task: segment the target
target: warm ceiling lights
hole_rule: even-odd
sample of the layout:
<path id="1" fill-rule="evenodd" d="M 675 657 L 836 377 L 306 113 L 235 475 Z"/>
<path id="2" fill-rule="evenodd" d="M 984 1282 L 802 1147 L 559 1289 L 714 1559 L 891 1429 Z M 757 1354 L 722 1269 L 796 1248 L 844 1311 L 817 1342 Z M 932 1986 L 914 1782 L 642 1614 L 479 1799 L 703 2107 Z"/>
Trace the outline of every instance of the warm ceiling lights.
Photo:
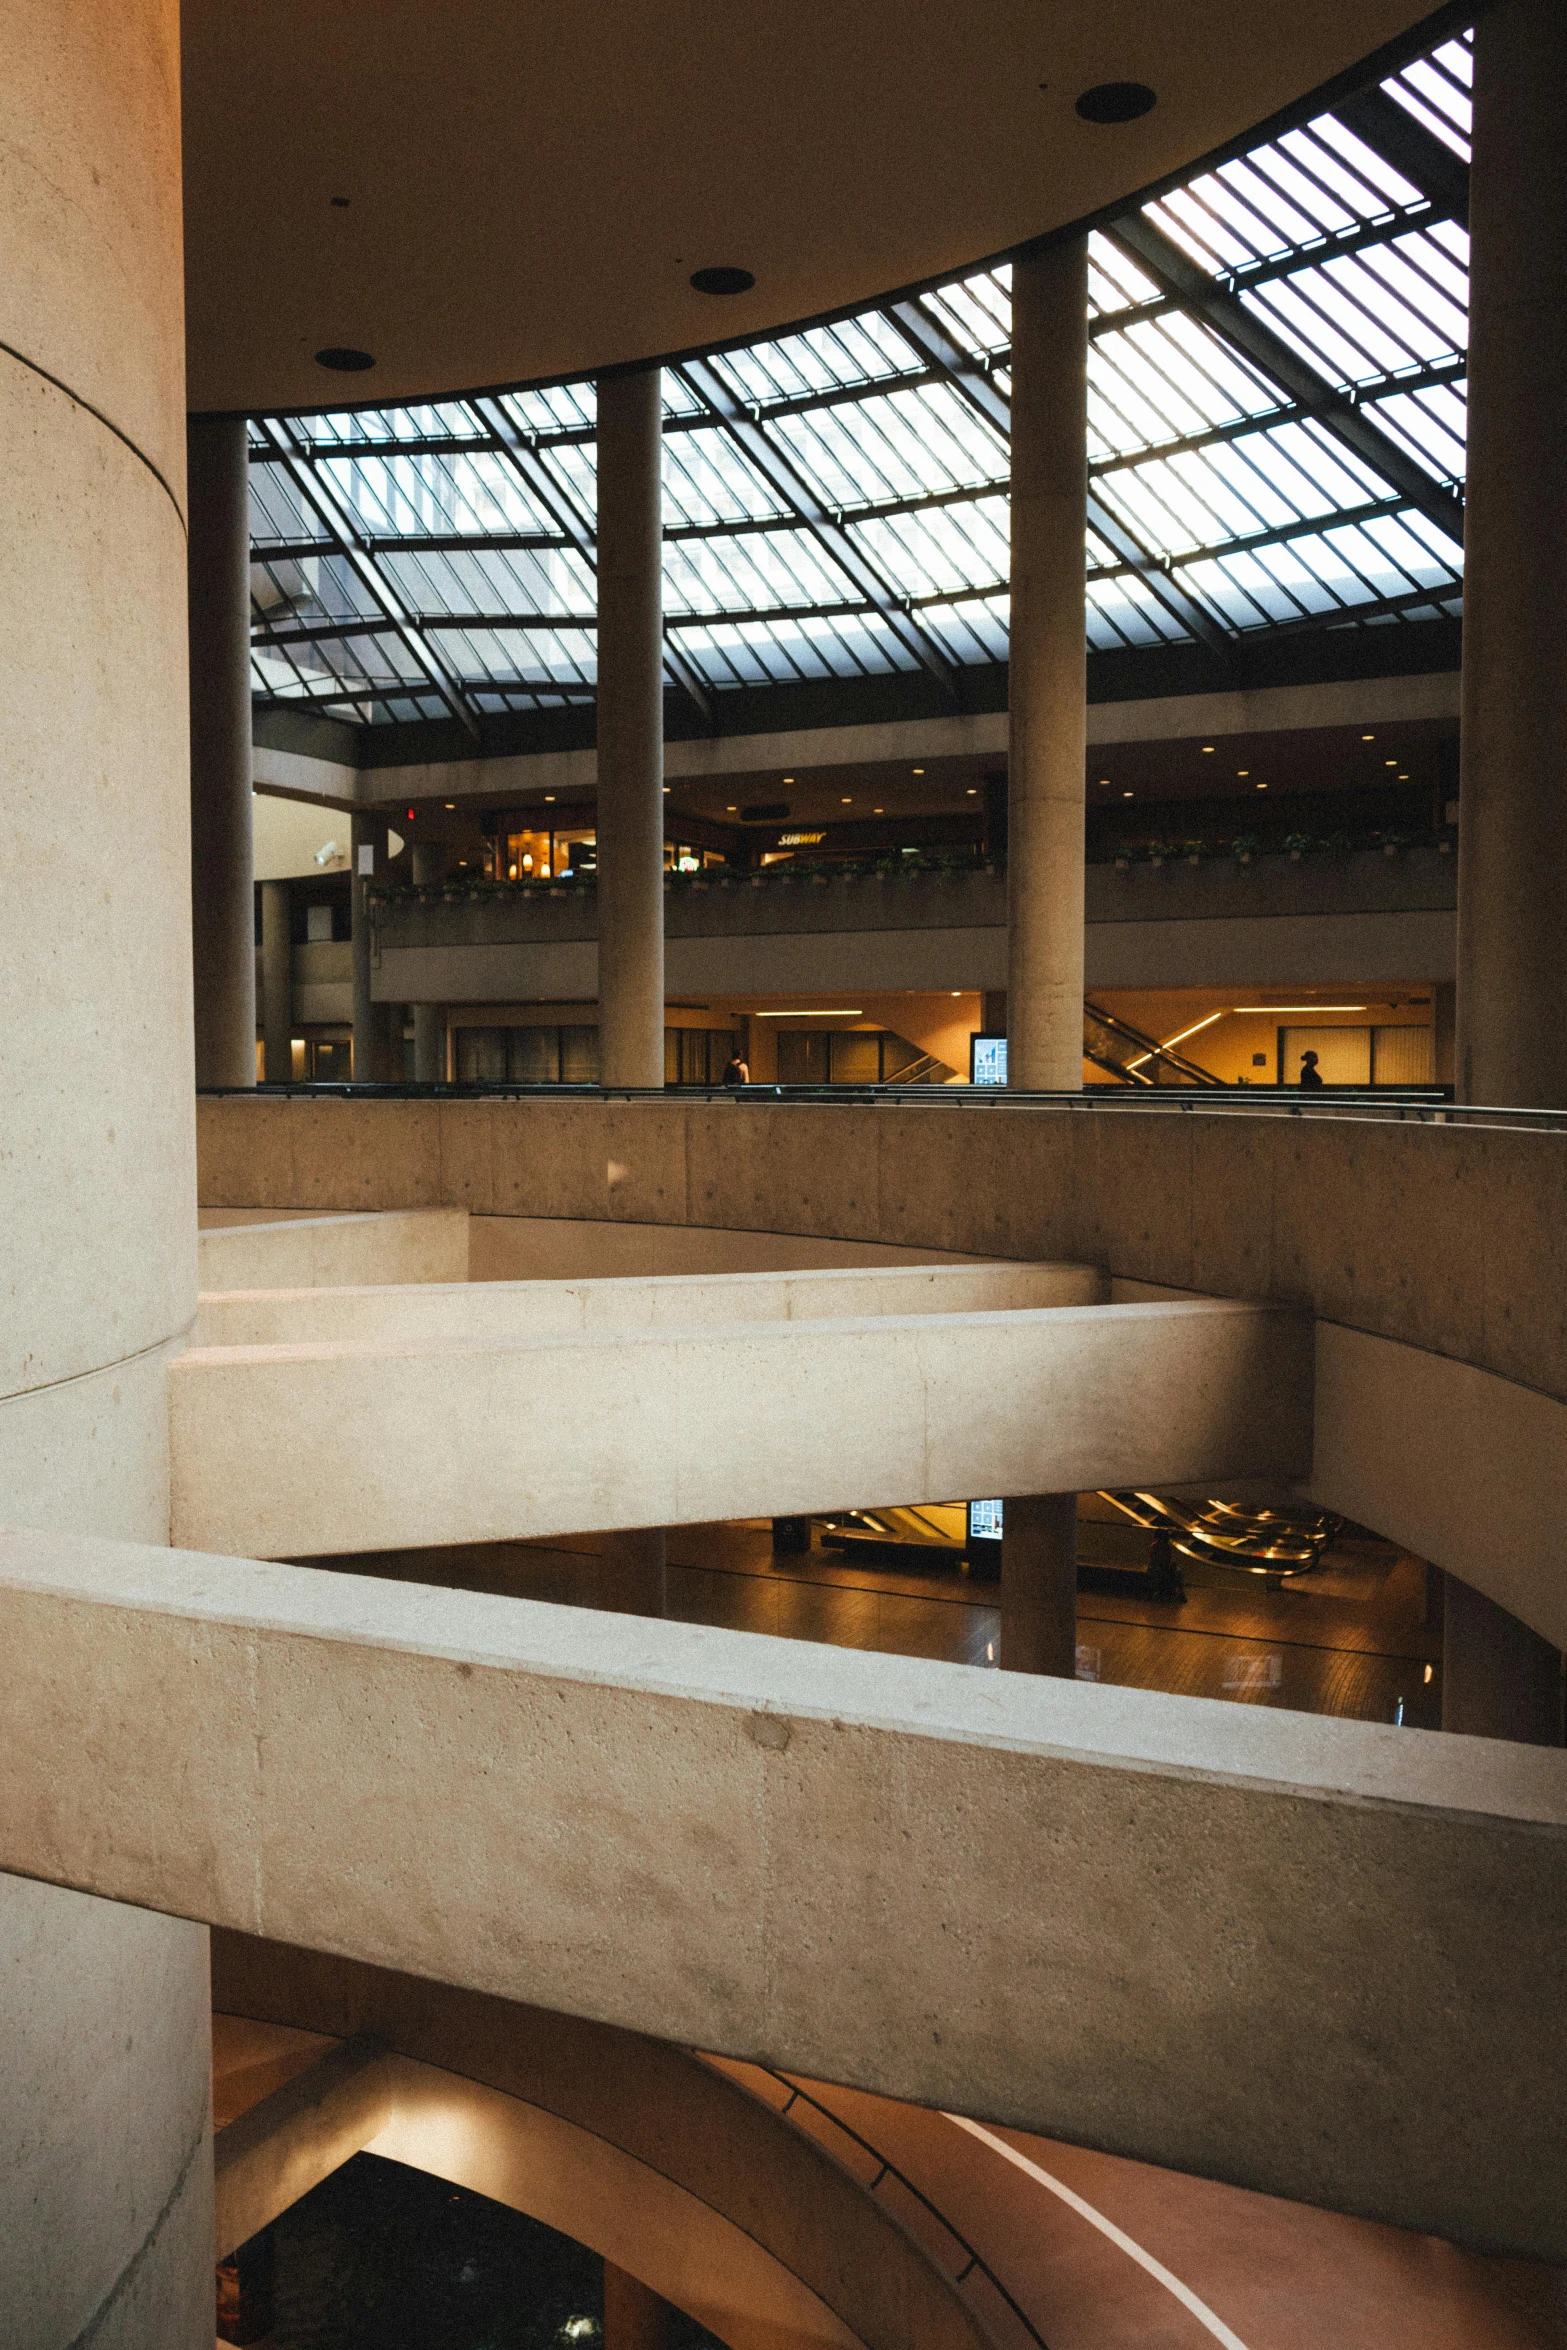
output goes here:
<path id="1" fill-rule="evenodd" d="M 978 796 L 978 787 L 967 787 L 966 796 Z"/>
<path id="2" fill-rule="evenodd" d="M 727 804 L 726 808 L 726 812 L 738 812 L 738 808 L 737 804 Z"/>
<path id="3" fill-rule="evenodd" d="M 1237 770 L 1238 777 L 1243 778 L 1249 777 L 1250 770 Z"/>
<path id="4" fill-rule="evenodd" d="M 841 805 L 847 806 L 852 804 L 852 799 L 846 796 L 841 799 Z"/>
<path id="5" fill-rule="evenodd" d="M 873 808 L 873 814 L 880 815 L 884 814 L 884 808 L 878 806 L 878 807 Z"/>
<path id="6" fill-rule="evenodd" d="M 444 803 L 446 810 L 454 812 L 456 804 L 454 803 Z"/>
<path id="7" fill-rule="evenodd" d="M 1084 91 L 1076 100 L 1076 111 L 1080 118 L 1091 123 L 1109 125 L 1120 124 L 1140 118 L 1152 110 L 1158 102 L 1154 90 L 1138 81 L 1100 83 Z"/>
<path id="8" fill-rule="evenodd" d="M 1214 752 L 1215 746 L 1211 745 L 1205 745 L 1201 747 L 1204 755 L 1210 755 Z"/>
<path id="9" fill-rule="evenodd" d="M 1386 767 L 1396 768 L 1397 764 L 1396 759 L 1389 758 L 1384 763 Z"/>
<path id="10" fill-rule="evenodd" d="M 1362 742 L 1370 742 L 1375 740 L 1375 735 L 1371 733 L 1366 733 L 1361 736 Z"/>
<path id="11" fill-rule="evenodd" d="M 544 799 L 547 804 L 554 802 L 556 795 L 552 794 L 545 794 Z"/>
<path id="12" fill-rule="evenodd" d="M 1341 1013 L 1362 1012 L 1368 1009 L 1366 1005 L 1332 1004 L 1308 1004 L 1245 1006 L 1231 1007 L 1236 1014 L 1262 1014 L 1324 1012 Z"/>
<path id="13" fill-rule="evenodd" d="M 757 1012 L 754 1016 L 761 1019 L 813 1017 L 859 1018 L 864 1015 L 858 1008 L 803 1008 L 796 1010 L 766 1010 Z"/>
<path id="14" fill-rule="evenodd" d="M 357 348 L 330 346 L 317 351 L 315 355 L 316 363 L 323 368 L 335 372 L 361 372 L 373 368 L 376 363 L 373 355 Z"/>
<path id="15" fill-rule="evenodd" d="M 911 771 L 914 776 L 924 776 L 925 770 L 921 767 L 914 767 Z"/>
<path id="16" fill-rule="evenodd" d="M 1130 790 L 1123 790 L 1123 797 L 1130 798 L 1134 796 L 1133 792 Z"/>
<path id="17" fill-rule="evenodd" d="M 752 289 L 756 282 L 754 273 L 741 267 L 726 265 L 702 267 L 691 274 L 689 282 L 693 289 L 705 295 L 727 297 L 741 294 Z"/>

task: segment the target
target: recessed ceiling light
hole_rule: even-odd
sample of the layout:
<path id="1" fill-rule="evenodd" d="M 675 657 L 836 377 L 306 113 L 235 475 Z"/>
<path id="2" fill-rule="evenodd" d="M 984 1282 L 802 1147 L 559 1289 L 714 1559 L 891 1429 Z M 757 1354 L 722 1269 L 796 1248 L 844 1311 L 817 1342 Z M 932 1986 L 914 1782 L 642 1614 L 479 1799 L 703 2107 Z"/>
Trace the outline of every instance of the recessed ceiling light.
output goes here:
<path id="1" fill-rule="evenodd" d="M 546 803 L 553 803 L 556 797 L 554 794 L 546 794 L 544 797 Z"/>
<path id="2" fill-rule="evenodd" d="M 1397 775 L 1396 780 L 1405 781 L 1409 780 L 1409 777 L 1407 773 L 1401 773 Z"/>
<path id="3" fill-rule="evenodd" d="M 852 799 L 846 796 L 841 799 L 841 804 L 846 806 L 852 804 Z"/>
<path id="4" fill-rule="evenodd" d="M 718 296 L 736 296 L 752 289 L 756 282 L 754 273 L 742 267 L 730 265 L 716 265 L 700 268 L 691 274 L 689 282 L 693 289 L 705 295 Z"/>
<path id="5" fill-rule="evenodd" d="M 337 372 L 360 372 L 374 368 L 376 363 L 373 355 L 355 348 L 331 346 L 316 351 L 315 362 L 324 369 Z"/>
<path id="6" fill-rule="evenodd" d="M 1268 788 L 1266 781 L 1259 781 L 1255 787 L 1258 790 L 1264 790 Z"/>
<path id="7" fill-rule="evenodd" d="M 1130 798 L 1134 796 L 1133 792 L 1130 790 L 1123 790 L 1123 797 Z"/>
<path id="8" fill-rule="evenodd" d="M 1364 742 L 1370 742 L 1375 740 L 1375 735 L 1371 733 L 1362 734 L 1361 740 Z"/>
<path id="9" fill-rule="evenodd" d="M 1385 766 L 1396 768 L 1397 763 L 1395 759 L 1390 758 L 1384 762 Z"/>
<path id="10" fill-rule="evenodd" d="M 792 776 L 785 776 L 782 780 L 784 784 L 789 785 L 794 783 L 796 779 Z"/>
<path id="11" fill-rule="evenodd" d="M 726 804 L 726 812 L 738 812 L 738 804 Z"/>
<path id="12" fill-rule="evenodd" d="M 1249 777 L 1250 770 L 1237 770 L 1238 777 L 1243 778 Z"/>
<path id="13" fill-rule="evenodd" d="M 449 811 L 454 811 L 456 804 L 454 803 L 445 803 L 445 808 Z"/>
<path id="14" fill-rule="evenodd" d="M 1099 779 L 1101 788 L 1107 787 L 1111 785 L 1112 779 L 1108 778 Z"/>
<path id="15" fill-rule="evenodd" d="M 879 815 L 884 814 L 884 808 L 880 807 L 875 807 L 872 813 Z"/>
<path id="16" fill-rule="evenodd" d="M 1084 91 L 1077 99 L 1075 109 L 1080 118 L 1091 123 L 1105 125 L 1120 124 L 1140 118 L 1152 110 L 1157 103 L 1156 93 L 1147 85 L 1132 81 L 1118 81 L 1096 85 Z"/>
<path id="17" fill-rule="evenodd" d="M 978 787 L 967 787 L 967 791 L 966 796 L 978 796 Z"/>
<path id="18" fill-rule="evenodd" d="M 664 796 L 669 796 L 672 787 L 664 786 L 663 789 Z"/>
<path id="19" fill-rule="evenodd" d="M 1202 752 L 1206 755 L 1212 754 L 1215 748 L 1213 745 L 1206 745 L 1202 746 Z"/>
<path id="20" fill-rule="evenodd" d="M 914 776 L 924 776 L 925 770 L 921 767 L 914 767 L 911 771 Z"/>

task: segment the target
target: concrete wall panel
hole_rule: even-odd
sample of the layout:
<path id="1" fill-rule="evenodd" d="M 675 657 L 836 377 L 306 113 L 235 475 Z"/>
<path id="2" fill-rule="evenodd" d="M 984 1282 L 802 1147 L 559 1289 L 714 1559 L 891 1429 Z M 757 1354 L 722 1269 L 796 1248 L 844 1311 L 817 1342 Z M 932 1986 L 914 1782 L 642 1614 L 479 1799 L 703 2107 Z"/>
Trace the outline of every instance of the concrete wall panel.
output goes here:
<path id="1" fill-rule="evenodd" d="M 985 1261 L 975 1256 L 932 1249 L 905 1249 L 879 1242 L 818 1240 L 800 1236 L 689 1226 L 483 1215 L 472 1217 L 470 1231 L 470 1277 L 474 1282 L 800 1271 L 819 1268 Z"/>
<path id="2" fill-rule="evenodd" d="M 1560 2179 L 1567 2156 L 1567 1761 L 1551 1750 L 926 1662 L 233 1560 L 13 1535 L 0 1544 L 0 1601 L 12 1783 L 0 1819 L 0 1865 L 444 1982 L 1189 2169 L 1497 2250 L 1567 2258 Z"/>

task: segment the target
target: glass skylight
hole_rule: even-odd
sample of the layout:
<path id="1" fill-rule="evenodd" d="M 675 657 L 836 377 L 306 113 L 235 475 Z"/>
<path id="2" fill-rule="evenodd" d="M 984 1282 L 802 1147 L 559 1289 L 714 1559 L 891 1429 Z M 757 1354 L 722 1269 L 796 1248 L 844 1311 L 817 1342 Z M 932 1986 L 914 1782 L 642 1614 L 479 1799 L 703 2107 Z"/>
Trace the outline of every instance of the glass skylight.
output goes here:
<path id="1" fill-rule="evenodd" d="M 1369 108 L 1353 101 L 1190 180 L 1091 238 L 1087 637 L 1094 650 L 1243 637 L 1282 629 L 1390 625 L 1460 610 L 1467 256 L 1461 189 L 1468 156 L 1471 44 L 1465 35 L 1394 74 Z M 665 614 L 670 676 L 710 706 L 741 686 L 992 665 L 1007 658 L 1009 271 L 982 270 L 911 301 L 665 370 Z M 565 707 L 591 701 L 595 682 L 594 386 L 573 385 L 252 425 L 253 668 L 256 697 L 370 723 Z"/>

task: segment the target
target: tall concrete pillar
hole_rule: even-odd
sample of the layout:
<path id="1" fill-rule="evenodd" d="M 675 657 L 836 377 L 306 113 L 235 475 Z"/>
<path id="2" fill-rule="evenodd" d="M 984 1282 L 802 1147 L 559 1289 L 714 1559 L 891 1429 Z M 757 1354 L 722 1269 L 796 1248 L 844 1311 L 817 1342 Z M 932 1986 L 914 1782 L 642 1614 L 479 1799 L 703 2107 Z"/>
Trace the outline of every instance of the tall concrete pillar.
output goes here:
<path id="1" fill-rule="evenodd" d="M 5 1168 L 5 1305 L 0 1317 L 0 1495 L 8 1524 L 161 1544 L 168 1531 L 167 1362 L 185 1344 L 196 1296 L 185 443 L 178 16 L 165 0 L 9 0 L 0 97 L 0 234 L 6 256 L 6 321 L 0 357 L 0 849 L 8 1018 L 0 1029 L 0 1164 Z M 210 2350 L 213 2328 L 207 1937 L 201 1927 L 0 1874 L 0 2342 L 32 2350 Z M 112 856 L 62 854 L 63 778 Z"/>
<path id="2" fill-rule="evenodd" d="M 606 2260 L 604 2264 L 604 2350 L 663 2350 L 667 2340 L 670 2305 L 642 2281 Z"/>
<path id="3" fill-rule="evenodd" d="M 192 417 L 188 424 L 191 884 L 197 1085 L 254 1085 L 256 1032 L 249 603 L 248 457 L 245 421 L 227 417 Z"/>
<path id="4" fill-rule="evenodd" d="M 1010 740 L 1007 827 L 1009 926 L 1008 989 L 1008 1084 L 1018 1088 L 1077 1091 L 1081 1087 L 1085 872 L 1087 241 L 1078 238 L 1013 264 L 1010 687 Z"/>
<path id="5" fill-rule="evenodd" d="M 1563 1661 L 1561 1653 L 1514 1616 L 1451 1573 L 1445 1578 L 1442 1624 L 1442 1727 L 1446 1731 L 1556 1747 L 1563 1742 Z"/>
<path id="6" fill-rule="evenodd" d="M 662 1528 L 616 1531 L 600 1536 L 600 1549 L 611 1570 L 611 1606 L 615 1612 L 662 1618 L 667 1612 L 666 1534 Z"/>
<path id="7" fill-rule="evenodd" d="M 261 884 L 262 914 L 262 1025 L 264 1045 L 264 1075 L 267 1083 L 287 1083 L 292 1075 L 292 970 L 291 891 L 288 881 L 271 881 Z"/>
<path id="8" fill-rule="evenodd" d="M 446 1079 L 446 1026 L 444 1005 L 431 1003 L 418 1003 L 413 1006 L 414 1032 L 414 1078 L 418 1083 L 440 1083 Z M 445 851 L 438 842 L 418 842 L 411 849 L 412 878 L 416 886 L 434 886 L 444 877 Z"/>
<path id="9" fill-rule="evenodd" d="M 402 1078 L 400 1008 L 375 1001 L 372 992 L 373 925 L 369 894 L 376 883 L 385 879 L 388 857 L 388 828 L 385 818 L 370 811 L 353 813 L 351 870 L 353 1077 L 356 1082 L 396 1083 Z"/>
<path id="10" fill-rule="evenodd" d="M 1458 1099 L 1483 1104 L 1567 1108 L 1567 907 L 1560 880 L 1567 862 L 1567 577 L 1567 316 L 1567 144 L 1561 134 L 1561 92 L 1567 72 L 1567 13 L 1557 0 L 1503 0 L 1480 13 L 1475 30 L 1468 417 L 1459 869 Z"/>
<path id="11" fill-rule="evenodd" d="M 1005 1498 L 1003 1513 L 1000 1669 L 1074 1678 L 1076 1665 L 1077 1494 Z"/>
<path id="12" fill-rule="evenodd" d="M 656 369 L 603 379 L 598 386 L 598 528 L 597 841 L 601 1082 L 606 1086 L 662 1087 L 664 1080 L 663 813 L 663 708 L 661 586 L 661 372 Z"/>

